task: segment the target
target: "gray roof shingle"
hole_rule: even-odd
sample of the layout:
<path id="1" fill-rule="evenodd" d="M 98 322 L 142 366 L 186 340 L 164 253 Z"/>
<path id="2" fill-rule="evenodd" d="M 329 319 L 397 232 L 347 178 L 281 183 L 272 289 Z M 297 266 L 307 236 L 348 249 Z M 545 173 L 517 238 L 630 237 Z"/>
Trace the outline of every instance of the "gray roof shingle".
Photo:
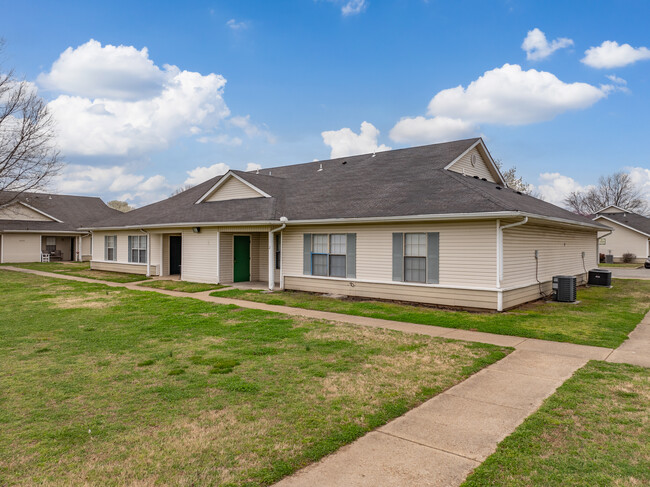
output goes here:
<path id="1" fill-rule="evenodd" d="M 33 231 L 56 232 L 70 232 L 77 231 L 81 228 L 97 224 L 97 222 L 113 218 L 122 213 L 110 208 L 99 197 L 92 197 L 52 194 L 40 193 L 22 193 L 14 200 L 15 193 L 7 192 L 2 192 L 3 200 L 13 199 L 11 204 L 15 201 L 23 202 L 61 221 L 62 222 L 50 221 L 4 220 L 0 220 L 0 231 Z"/>
<path id="2" fill-rule="evenodd" d="M 641 232 L 647 235 L 650 235 L 650 218 L 631 212 L 622 212 L 620 213 L 603 213 L 598 216 L 605 217 Z"/>
<path id="3" fill-rule="evenodd" d="M 443 169 L 480 139 L 468 139 L 451 142 L 265 169 L 258 172 L 231 171 L 268 194 L 271 198 L 258 198 L 196 203 L 222 176 L 218 176 L 168 199 L 99 222 L 94 228 L 132 226 L 168 225 L 178 223 L 253 222 L 278 221 L 283 215 L 291 221 L 351 218 L 375 218 L 422 215 L 475 214 L 498 212 L 522 212 L 596 226 L 595 222 L 543 201 L 491 183 Z"/>

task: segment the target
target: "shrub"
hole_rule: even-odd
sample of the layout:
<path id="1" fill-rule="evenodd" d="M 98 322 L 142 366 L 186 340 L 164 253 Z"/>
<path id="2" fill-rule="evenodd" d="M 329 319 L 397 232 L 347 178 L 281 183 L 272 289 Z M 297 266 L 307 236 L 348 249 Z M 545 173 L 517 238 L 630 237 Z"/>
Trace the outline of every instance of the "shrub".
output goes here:
<path id="1" fill-rule="evenodd" d="M 622 255 L 622 259 L 623 263 L 631 263 L 636 259 L 636 255 L 628 252 L 629 253 L 625 253 Z"/>
<path id="2" fill-rule="evenodd" d="M 604 263 L 605 261 L 605 255 L 604 253 L 600 253 L 599 256 L 599 261 L 600 263 Z"/>

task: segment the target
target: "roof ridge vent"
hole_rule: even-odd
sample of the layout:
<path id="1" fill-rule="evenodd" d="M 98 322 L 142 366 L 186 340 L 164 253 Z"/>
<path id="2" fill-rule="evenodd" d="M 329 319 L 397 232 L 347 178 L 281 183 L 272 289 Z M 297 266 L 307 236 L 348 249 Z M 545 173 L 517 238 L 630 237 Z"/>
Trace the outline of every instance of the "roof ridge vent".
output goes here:
<path id="1" fill-rule="evenodd" d="M 323 166 L 321 162 L 319 165 L 319 169 L 316 171 L 319 172 L 323 171 Z"/>

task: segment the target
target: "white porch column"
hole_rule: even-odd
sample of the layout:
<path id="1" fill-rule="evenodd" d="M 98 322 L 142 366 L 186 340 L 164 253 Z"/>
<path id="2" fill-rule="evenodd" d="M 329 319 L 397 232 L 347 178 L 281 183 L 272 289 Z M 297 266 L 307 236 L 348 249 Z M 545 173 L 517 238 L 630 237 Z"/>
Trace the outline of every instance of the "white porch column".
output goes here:
<path id="1" fill-rule="evenodd" d="M 0 234 L 0 264 L 4 263 L 4 234 Z M 41 244 L 42 246 L 42 241 Z"/>
<path id="2" fill-rule="evenodd" d="M 273 232 L 269 230 L 268 235 L 268 286 L 269 290 L 273 291 L 275 278 L 274 279 L 275 263 L 275 252 L 274 245 L 275 241 Z"/>

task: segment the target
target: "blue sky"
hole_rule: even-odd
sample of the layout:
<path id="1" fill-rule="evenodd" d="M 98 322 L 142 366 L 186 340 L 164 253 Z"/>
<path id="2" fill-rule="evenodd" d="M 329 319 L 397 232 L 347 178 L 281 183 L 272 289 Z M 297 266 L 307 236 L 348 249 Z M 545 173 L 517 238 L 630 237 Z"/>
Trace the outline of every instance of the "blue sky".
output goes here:
<path id="1" fill-rule="evenodd" d="M 34 83 L 57 119 L 61 147 L 68 165 L 54 185 L 62 192 L 100 195 L 105 199 L 124 198 L 139 206 L 163 197 L 184 183 L 195 183 L 231 168 L 263 167 L 482 135 L 495 158 L 517 170 L 550 201 L 560 201 L 564 193 L 595 183 L 599 175 L 625 169 L 650 193 L 650 158 L 645 146 L 650 105 L 650 38 L 647 33 L 650 3 L 642 1 L 592 2 L 365 0 L 297 0 L 266 2 L 225 1 L 179 2 L 3 2 L 0 34 L 6 41 L 3 63 Z M 528 52 L 521 47 L 528 35 Z"/>

